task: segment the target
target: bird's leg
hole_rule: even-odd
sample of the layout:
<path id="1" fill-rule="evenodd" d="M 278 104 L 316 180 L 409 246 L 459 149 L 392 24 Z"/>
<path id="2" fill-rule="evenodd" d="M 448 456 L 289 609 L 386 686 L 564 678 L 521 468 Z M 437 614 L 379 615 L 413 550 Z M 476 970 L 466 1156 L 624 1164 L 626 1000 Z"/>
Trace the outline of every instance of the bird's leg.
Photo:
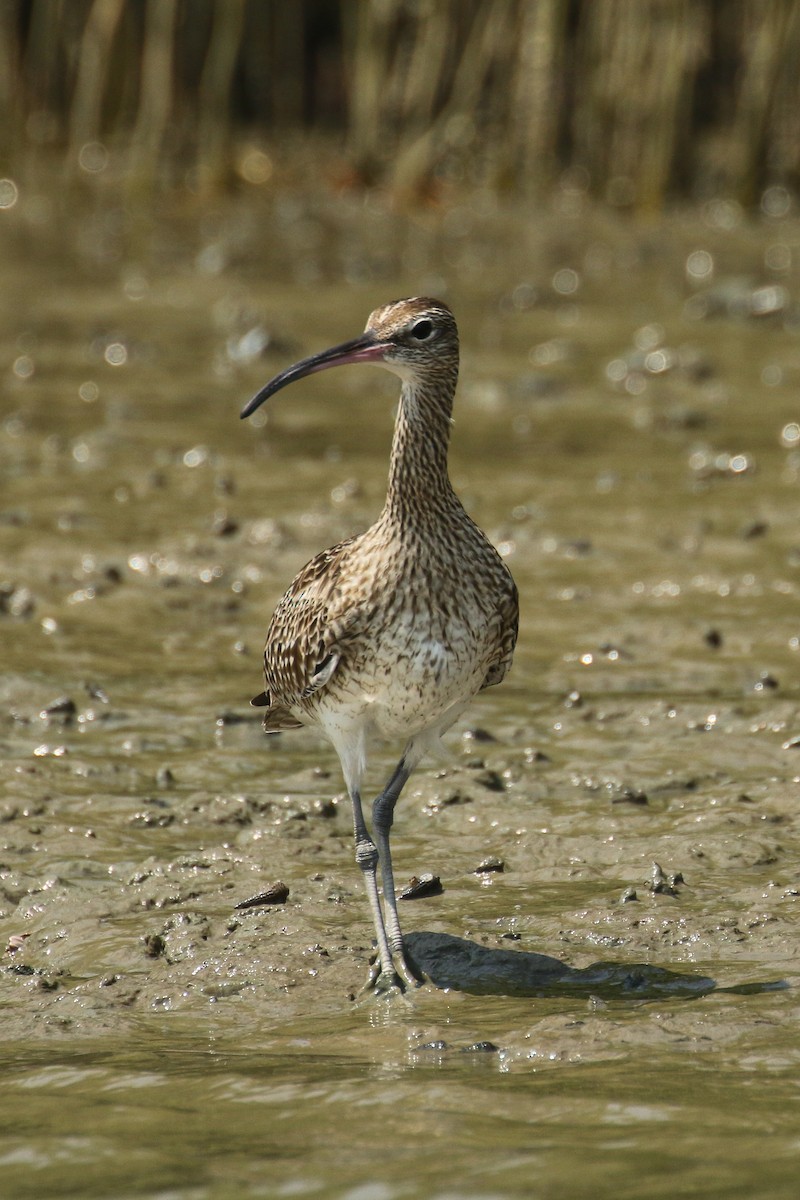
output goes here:
<path id="1" fill-rule="evenodd" d="M 359 789 L 353 788 L 351 794 L 354 822 L 355 852 L 356 862 L 363 874 L 365 886 L 373 919 L 377 942 L 380 971 L 371 982 L 375 982 L 381 977 L 393 984 L 398 980 L 392 959 L 378 893 L 377 878 L 378 850 L 368 832 L 364 820 Z"/>
<path id="2" fill-rule="evenodd" d="M 390 831 L 392 826 L 394 809 L 401 792 L 411 773 L 403 757 L 383 790 L 373 803 L 373 825 L 381 866 L 384 903 L 386 910 L 386 926 L 389 943 L 403 978 L 409 986 L 417 986 L 421 981 L 408 962 L 398 916 L 390 848 Z"/>

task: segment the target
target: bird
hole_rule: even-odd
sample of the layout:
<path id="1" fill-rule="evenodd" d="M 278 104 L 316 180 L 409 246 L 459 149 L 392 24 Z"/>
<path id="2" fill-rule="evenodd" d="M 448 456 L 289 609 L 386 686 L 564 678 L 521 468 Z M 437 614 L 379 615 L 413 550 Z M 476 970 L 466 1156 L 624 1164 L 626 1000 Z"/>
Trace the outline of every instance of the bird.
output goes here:
<path id="1" fill-rule="evenodd" d="M 392 441 L 386 499 L 380 515 L 368 530 L 322 551 L 303 567 L 278 603 L 267 632 L 264 654 L 264 689 L 250 704 L 264 708 L 263 727 L 269 734 L 311 725 L 321 731 L 336 750 L 352 808 L 356 863 L 361 870 L 375 930 L 377 953 L 368 982 L 377 991 L 405 991 L 424 982 L 405 945 L 398 915 L 390 847 L 395 806 L 410 775 L 481 690 L 501 683 L 511 666 L 518 630 L 518 591 L 506 563 L 457 498 L 448 474 L 448 450 L 459 364 L 459 338 L 455 319 L 447 304 L 424 296 L 397 300 L 375 309 L 360 336 L 297 362 L 274 377 L 241 410 L 243 420 L 288 384 L 332 367 L 365 363 L 380 366 L 401 378 L 401 390 Z M 372 805 L 372 835 L 367 826 L 362 799 L 368 752 L 376 739 L 404 744 L 400 760 Z M 383 906 L 377 885 L 380 866 Z"/>

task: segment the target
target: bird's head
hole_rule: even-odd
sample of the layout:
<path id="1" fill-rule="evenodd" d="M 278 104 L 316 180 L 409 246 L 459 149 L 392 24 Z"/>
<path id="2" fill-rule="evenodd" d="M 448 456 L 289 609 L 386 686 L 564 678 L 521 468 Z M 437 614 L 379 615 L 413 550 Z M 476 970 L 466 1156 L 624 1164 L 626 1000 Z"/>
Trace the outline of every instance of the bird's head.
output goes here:
<path id="1" fill-rule="evenodd" d="M 436 379 L 452 375 L 453 386 L 458 365 L 458 335 L 455 320 L 449 308 L 440 301 L 427 298 L 411 298 L 395 301 L 376 309 L 370 316 L 364 332 L 350 341 L 306 358 L 284 370 L 263 387 L 248 403 L 241 412 L 241 418 L 249 417 L 262 403 L 291 382 L 331 367 L 359 363 L 370 363 L 384 367 L 412 385 L 422 379 Z"/>

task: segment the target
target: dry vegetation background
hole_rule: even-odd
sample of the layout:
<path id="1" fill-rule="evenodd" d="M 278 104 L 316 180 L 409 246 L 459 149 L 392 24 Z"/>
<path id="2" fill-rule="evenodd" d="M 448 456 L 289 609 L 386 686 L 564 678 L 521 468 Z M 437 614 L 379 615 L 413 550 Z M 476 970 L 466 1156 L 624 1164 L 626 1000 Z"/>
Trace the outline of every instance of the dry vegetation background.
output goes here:
<path id="1" fill-rule="evenodd" d="M 405 198 L 431 198 L 441 187 L 485 185 L 528 196 L 548 190 L 568 172 L 591 193 L 613 204 L 649 210 L 672 198 L 726 195 L 751 205 L 771 182 L 795 188 L 800 164 L 800 5 L 795 0 L 44 0 L 0 0 L 0 167 L 15 175 L 55 152 L 77 176 L 114 169 L 146 189 L 182 185 L 215 187 L 268 175 L 275 147 L 326 134 L 337 145 L 346 182 L 381 186 Z M 246 156 L 254 145 L 265 158 Z"/>

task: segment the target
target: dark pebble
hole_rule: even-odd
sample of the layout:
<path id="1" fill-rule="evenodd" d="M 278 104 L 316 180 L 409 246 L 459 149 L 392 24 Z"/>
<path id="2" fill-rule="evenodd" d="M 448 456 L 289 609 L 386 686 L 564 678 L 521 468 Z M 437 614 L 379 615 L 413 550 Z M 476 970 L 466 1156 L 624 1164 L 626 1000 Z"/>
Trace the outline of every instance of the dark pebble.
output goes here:
<path id="1" fill-rule="evenodd" d="M 525 756 L 525 760 L 527 764 L 536 763 L 549 763 L 552 761 L 549 755 L 543 751 L 536 749 L 537 750 L 527 751 Z"/>
<path id="2" fill-rule="evenodd" d="M 224 512 L 219 512 L 214 516 L 212 529 L 215 535 L 221 537 L 230 536 L 238 532 L 239 526 L 237 522 L 231 518 Z"/>
<path id="3" fill-rule="evenodd" d="M 646 884 L 654 894 L 662 894 L 677 897 L 678 893 L 675 885 L 680 882 L 683 882 L 683 876 L 679 873 L 674 873 L 668 878 L 664 873 L 658 862 L 653 862 L 650 881 Z"/>
<path id="4" fill-rule="evenodd" d="M 290 895 L 288 886 L 281 882 L 275 882 L 264 891 L 246 900 L 240 902 L 235 905 L 235 910 L 242 910 L 267 905 L 284 904 Z"/>
<path id="5" fill-rule="evenodd" d="M 505 782 L 499 773 L 488 768 L 475 776 L 475 781 L 483 786 L 488 790 L 495 792 L 503 792 L 507 789 Z"/>
<path id="6" fill-rule="evenodd" d="M 74 701 L 70 697 L 64 696 L 53 701 L 40 711 L 40 718 L 44 720 L 56 717 L 60 718 L 64 723 L 68 723 L 74 719 L 77 711 L 77 707 Z"/>
<path id="7" fill-rule="evenodd" d="M 398 895 L 399 900 L 412 900 L 442 894 L 443 890 L 440 877 L 429 872 L 419 877 L 413 877 L 408 884 Z"/>
<path id="8" fill-rule="evenodd" d="M 495 857 L 488 857 L 481 862 L 473 871 L 474 874 L 495 873 L 501 873 L 505 870 L 505 865 L 502 859 Z"/>
<path id="9" fill-rule="evenodd" d="M 17 585 L 11 582 L 1 582 L 0 587 L 0 613 L 5 613 L 12 617 L 24 619 L 32 616 L 36 607 L 36 601 L 32 592 L 24 585 Z"/>
<path id="10" fill-rule="evenodd" d="M 144 939 L 145 952 L 147 956 L 155 959 L 163 955 L 166 947 L 166 943 L 164 937 L 160 934 L 155 933 L 146 935 Z"/>
<path id="11" fill-rule="evenodd" d="M 216 724 L 219 728 L 249 722 L 253 720 L 252 714 L 246 713 L 242 713 L 226 710 L 219 714 L 216 718 Z"/>
<path id="12" fill-rule="evenodd" d="M 620 793 L 612 797 L 612 804 L 626 803 L 639 806 L 645 806 L 649 803 L 647 795 L 643 792 L 629 787 L 624 787 Z"/>
<path id="13" fill-rule="evenodd" d="M 611 643 L 601 643 L 598 648 L 603 655 L 614 660 L 623 659 L 632 659 L 632 654 L 623 648 Z"/>

